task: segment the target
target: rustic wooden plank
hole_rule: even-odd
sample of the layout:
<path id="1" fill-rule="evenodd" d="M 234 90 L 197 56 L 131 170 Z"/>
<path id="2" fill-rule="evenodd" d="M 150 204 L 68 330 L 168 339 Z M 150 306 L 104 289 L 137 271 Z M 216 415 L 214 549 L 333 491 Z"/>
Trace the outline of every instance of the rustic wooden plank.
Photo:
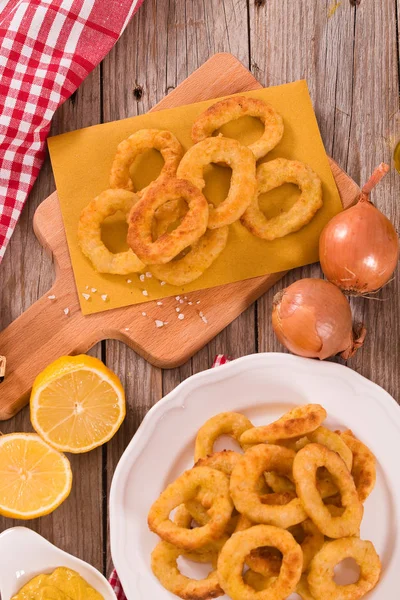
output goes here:
<path id="1" fill-rule="evenodd" d="M 339 163 L 346 160 L 350 125 L 353 35 L 354 12 L 349 3 L 343 3 L 332 17 L 328 16 L 331 3 L 318 0 L 307 0 L 301 3 L 283 3 L 278 0 L 270 0 L 267 4 L 252 3 L 250 13 L 250 41 L 252 56 L 252 71 L 264 85 L 278 85 L 285 82 L 303 78 L 307 80 L 326 149 Z M 275 293 L 301 277 L 319 277 L 321 273 L 319 266 L 314 265 L 291 271 L 258 301 L 258 351 L 285 351 L 274 335 L 271 323 L 272 300 Z"/>
<path id="2" fill-rule="evenodd" d="M 378 4 L 362 1 L 356 12 L 355 23 L 355 43 L 353 105 L 349 147 L 349 172 L 364 182 L 377 164 L 383 160 L 391 164 L 395 136 L 399 137 L 399 102 L 398 53 L 396 23 L 396 0 L 388 0 Z M 400 272 L 398 268 L 392 282 L 379 293 L 376 300 L 355 299 L 352 303 L 358 317 L 365 322 L 369 332 L 364 351 L 359 353 L 352 362 L 352 367 L 386 389 L 399 401 L 400 377 L 399 361 L 400 357 L 399 337 L 400 327 Z M 398 173 L 393 169 L 373 194 L 372 200 L 392 221 L 399 230 L 400 212 L 398 200 L 400 196 L 400 181 Z"/>
<path id="3" fill-rule="evenodd" d="M 63 549 L 89 562 L 101 570 L 103 566 L 102 448 L 90 453 L 71 457 L 74 480 L 71 496 L 52 514 L 42 518 L 24 523 Z M 11 240 L 0 269 L 0 329 L 6 326 L 17 317 L 50 288 L 54 278 L 54 273 L 50 259 L 39 244 L 33 232 L 32 225 L 33 215 L 39 203 L 53 191 L 55 187 L 49 159 L 47 159 L 32 192 Z M 98 68 L 87 79 L 77 93 L 60 108 L 55 115 L 52 127 L 53 135 L 97 123 L 100 118 L 100 69 Z M 18 431 L 32 431 L 29 416 L 29 408 L 25 408 L 14 418 L 0 424 L 0 434 Z M 20 522 L 0 517 L 0 532 L 9 527 L 22 524 Z M 101 348 L 99 344 L 91 353 L 101 358 Z"/>

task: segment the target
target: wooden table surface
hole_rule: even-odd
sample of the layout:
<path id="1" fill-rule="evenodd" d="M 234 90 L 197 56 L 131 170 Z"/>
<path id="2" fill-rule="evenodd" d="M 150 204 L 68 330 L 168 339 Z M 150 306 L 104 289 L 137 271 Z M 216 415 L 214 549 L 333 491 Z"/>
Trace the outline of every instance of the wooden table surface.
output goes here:
<path id="1" fill-rule="evenodd" d="M 95 69 L 79 89 L 55 114 L 52 135 L 145 112 L 216 52 L 229 51 L 239 58 L 264 86 L 281 84 L 303 78 L 307 79 L 327 152 L 359 183 L 363 183 L 377 164 L 383 160 L 390 163 L 396 138 L 400 139 L 399 90 L 399 41 L 396 23 L 400 0 L 343 0 L 337 3 L 330 0 L 216 0 L 205 2 L 194 0 L 146 0 L 118 43 L 99 67 Z M 255 352 L 283 351 L 274 336 L 270 322 L 271 304 L 274 293 L 300 277 L 321 275 L 319 267 L 315 265 L 292 272 L 243 314 L 182 368 L 166 371 L 153 367 L 121 343 L 110 341 L 99 344 L 92 352 L 118 373 L 125 387 L 128 405 L 127 417 L 117 436 L 107 445 L 88 454 L 71 457 L 75 479 L 72 492 L 67 501 L 51 515 L 26 524 L 65 550 L 82 558 L 108 575 L 112 566 L 109 545 L 107 499 L 113 473 L 119 458 L 149 408 L 185 378 L 210 366 L 216 353 L 225 353 L 237 357 Z M 32 218 L 37 205 L 55 189 L 50 163 L 47 159 L 0 266 L 0 328 L 4 328 L 50 288 L 53 278 L 53 267 L 32 232 Z M 399 400 L 400 360 L 399 270 L 394 280 L 373 300 L 358 298 L 351 300 L 355 318 L 366 323 L 369 331 L 365 346 L 348 364 L 353 369 L 377 383 Z M 393 169 L 374 194 L 374 202 L 399 227 L 400 177 Z M 24 410 L 13 419 L 0 424 L 1 433 L 31 430 L 28 409 Z M 20 523 L 0 518 L 0 531 Z"/>

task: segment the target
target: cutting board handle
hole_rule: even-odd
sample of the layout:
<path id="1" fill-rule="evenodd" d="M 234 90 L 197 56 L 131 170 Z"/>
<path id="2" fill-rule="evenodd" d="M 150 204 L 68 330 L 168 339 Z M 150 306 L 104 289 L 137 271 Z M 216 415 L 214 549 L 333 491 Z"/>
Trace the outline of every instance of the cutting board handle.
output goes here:
<path id="1" fill-rule="evenodd" d="M 68 305 L 62 279 L 58 278 L 51 290 L 0 333 L 0 353 L 6 357 L 7 363 L 6 373 L 4 379 L 0 385 L 0 420 L 9 419 L 27 403 L 27 397 L 37 374 L 53 361 L 63 355 L 84 353 L 98 341 L 101 334 L 98 329 L 96 333 L 90 319 L 85 319 L 74 301 Z M 85 335 L 76 336 L 76 332 L 81 330 L 85 328 Z M 63 310 L 68 308 L 70 312 L 66 315 Z M 48 297 L 56 296 L 53 300 Z"/>

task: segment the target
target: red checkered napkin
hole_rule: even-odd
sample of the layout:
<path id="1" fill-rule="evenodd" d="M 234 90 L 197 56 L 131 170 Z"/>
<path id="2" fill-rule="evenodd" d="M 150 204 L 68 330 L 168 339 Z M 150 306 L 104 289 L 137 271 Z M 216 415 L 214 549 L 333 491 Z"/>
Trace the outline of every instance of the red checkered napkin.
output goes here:
<path id="1" fill-rule="evenodd" d="M 115 593 L 118 600 L 127 600 L 119 579 L 117 572 L 114 569 L 109 579 L 109 581 Z M 231 359 L 224 355 L 220 354 L 215 357 L 212 368 L 228 363 Z"/>
<path id="2" fill-rule="evenodd" d="M 79 86 L 86 77 L 110 50 L 120 36 L 131 17 L 144 0 L 0 0 L 0 263 L 28 195 L 40 170 L 45 155 L 45 144 L 54 112 Z"/>

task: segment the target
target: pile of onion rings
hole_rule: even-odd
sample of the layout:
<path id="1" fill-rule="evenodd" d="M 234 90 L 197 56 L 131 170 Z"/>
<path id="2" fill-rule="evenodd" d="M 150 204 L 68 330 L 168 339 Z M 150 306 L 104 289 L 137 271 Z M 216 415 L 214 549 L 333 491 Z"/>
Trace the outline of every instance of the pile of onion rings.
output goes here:
<path id="1" fill-rule="evenodd" d="M 360 540 L 360 526 L 363 515 L 363 503 L 372 491 L 376 480 L 376 460 L 371 451 L 349 431 L 332 431 L 322 424 L 328 415 L 323 407 L 315 403 L 294 408 L 275 422 L 256 428 L 244 414 L 230 412 L 221 413 L 209 419 L 199 430 L 196 438 L 193 467 L 169 485 L 151 507 L 148 517 L 148 527 L 162 539 L 152 553 L 151 565 L 154 574 L 164 588 L 179 597 L 188 600 L 215 598 L 226 594 L 233 600 L 284 600 L 295 593 L 303 600 L 359 600 L 377 585 L 381 572 L 381 563 L 372 542 Z M 334 569 L 344 558 L 353 558 L 360 567 L 359 581 L 347 585 L 338 585 L 334 580 Z M 209 574 L 203 579 L 191 579 L 183 574 L 177 562 L 178 557 L 197 563 L 209 563 Z M 228 434 L 237 444 L 238 450 L 215 451 L 214 446 L 218 439 Z"/>
<path id="2" fill-rule="evenodd" d="M 216 261 L 227 245 L 230 224 L 240 223 L 256 236 L 268 240 L 284 236 L 301 228 L 309 222 L 322 204 L 321 181 L 309 166 L 302 163 L 281 158 L 256 166 L 256 161 L 267 156 L 279 143 L 284 133 L 283 119 L 274 108 L 262 100 L 245 96 L 233 96 L 215 103 L 197 117 L 192 128 L 193 146 L 185 153 L 178 139 L 168 130 L 148 129 L 139 130 L 120 142 L 111 167 L 109 190 L 105 190 L 84 209 L 79 220 L 78 239 L 81 250 L 98 272 L 121 275 L 148 270 L 158 279 L 174 286 L 183 286 L 197 279 Z M 258 195 L 286 182 L 292 182 L 300 187 L 302 193 L 300 198 L 290 210 L 268 220 L 259 208 Z M 217 206 L 209 205 L 202 191 L 205 186 L 204 169 L 211 163 L 223 164 L 232 168 L 230 188 L 226 199 Z M 260 139 L 246 147 L 236 140 L 211 134 L 223 125 L 246 115 L 259 118 L 264 125 L 264 132 Z M 107 249 L 101 238 L 101 225 L 106 218 L 120 210 L 126 215 L 129 227 L 127 239 L 130 250 L 114 254 Z M 159 150 L 164 160 L 164 165 L 158 177 L 143 189 L 135 190 L 130 171 L 137 157 L 150 149 Z"/>

